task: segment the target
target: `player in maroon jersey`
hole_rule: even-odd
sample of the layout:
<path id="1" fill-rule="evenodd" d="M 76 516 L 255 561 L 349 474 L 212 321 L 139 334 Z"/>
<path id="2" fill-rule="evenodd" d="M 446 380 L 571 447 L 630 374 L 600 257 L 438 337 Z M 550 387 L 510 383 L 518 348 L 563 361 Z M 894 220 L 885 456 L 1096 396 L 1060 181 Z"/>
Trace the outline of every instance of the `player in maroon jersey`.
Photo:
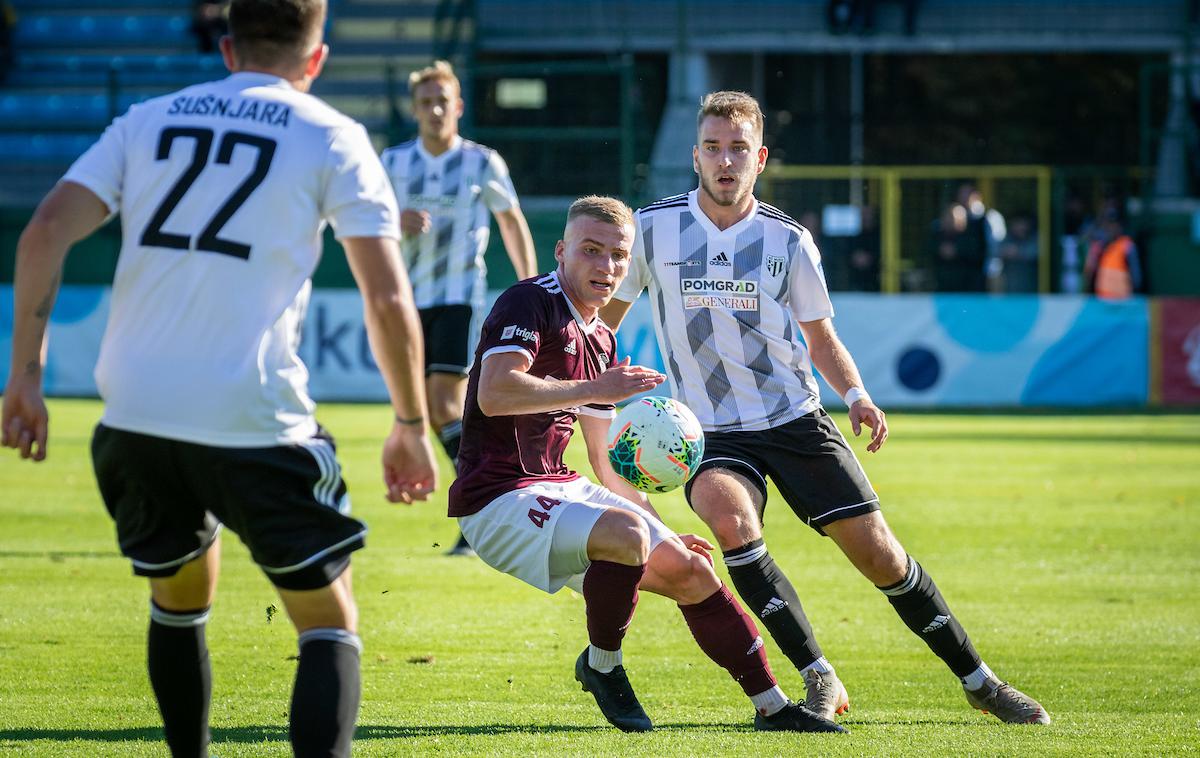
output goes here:
<path id="1" fill-rule="evenodd" d="M 648 731 L 653 725 L 638 702 L 622 666 L 621 644 L 641 588 L 676 600 L 700 648 L 737 680 L 756 708 L 755 727 L 763 730 L 844 731 L 841 727 L 788 700 L 772 675 L 756 626 L 713 571 L 709 543 L 696 535 L 676 535 L 661 522 L 646 497 L 617 476 L 607 461 L 606 438 L 615 403 L 659 385 L 665 378 L 658 371 L 617 360 L 614 335 L 598 316 L 627 272 L 634 233 L 631 209 L 617 199 L 589 196 L 571 204 L 563 239 L 556 246 L 557 271 L 519 283 L 502 294 L 486 319 L 468 384 L 458 478 L 450 490 L 450 512 L 481 559 L 493 567 L 552 594 L 568 584 L 581 591 L 586 603 L 589 645 L 576 661 L 575 676 L 612 724 L 626 731 Z M 562 457 L 578 418 L 598 485 L 566 467 Z"/>

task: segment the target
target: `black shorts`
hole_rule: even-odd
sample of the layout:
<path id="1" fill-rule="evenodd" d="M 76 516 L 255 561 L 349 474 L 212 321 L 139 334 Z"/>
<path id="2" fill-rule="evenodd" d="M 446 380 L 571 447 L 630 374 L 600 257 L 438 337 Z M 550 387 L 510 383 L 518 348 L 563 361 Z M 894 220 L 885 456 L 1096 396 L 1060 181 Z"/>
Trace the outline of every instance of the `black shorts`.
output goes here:
<path id="1" fill-rule="evenodd" d="M 819 533 L 824 534 L 821 527 L 831 522 L 879 510 L 879 501 L 859 462 L 832 420 L 824 410 L 819 409 L 795 420 L 769 430 L 706 433 L 704 456 L 696 475 L 708 468 L 730 469 L 748 477 L 760 492 L 765 507 L 767 496 L 766 476 L 775 483 L 787 503 L 800 518 Z M 689 503 L 694 476 L 684 489 Z"/>
<path id="2" fill-rule="evenodd" d="M 473 311 L 471 306 L 462 304 L 434 306 L 419 310 L 424 340 L 426 374 L 437 372 L 467 376 L 471 363 L 471 353 L 473 345 L 472 323 Z"/>
<path id="3" fill-rule="evenodd" d="M 336 460 L 333 439 L 323 431 L 301 444 L 256 448 L 224 448 L 185 442 L 114 429 L 101 424 L 96 427 L 92 442 L 93 461 L 101 495 L 116 526 L 119 548 L 132 562 L 135 574 L 151 577 L 172 577 L 182 565 L 206 552 L 223 523 L 236 533 L 249 549 L 254 560 L 276 586 L 296 591 L 325 587 L 345 570 L 351 553 L 364 545 L 366 526 L 349 516 L 349 497 Z"/>

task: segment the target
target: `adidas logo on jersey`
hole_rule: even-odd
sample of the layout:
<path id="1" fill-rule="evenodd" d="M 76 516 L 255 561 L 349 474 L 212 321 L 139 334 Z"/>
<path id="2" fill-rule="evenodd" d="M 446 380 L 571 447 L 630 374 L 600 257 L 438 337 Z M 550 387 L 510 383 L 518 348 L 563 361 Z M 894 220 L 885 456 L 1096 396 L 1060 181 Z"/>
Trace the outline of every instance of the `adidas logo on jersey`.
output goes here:
<path id="1" fill-rule="evenodd" d="M 565 345 L 564 352 L 571 355 L 577 355 L 577 350 L 576 343 L 573 341 Z"/>
<path id="2" fill-rule="evenodd" d="M 746 654 L 748 656 L 753 654 L 764 646 L 763 640 L 761 636 L 757 636 L 754 642 Z"/>
<path id="3" fill-rule="evenodd" d="M 760 618 L 764 618 L 776 612 L 788 607 L 788 603 L 777 597 L 771 599 L 760 613 Z"/>
<path id="4" fill-rule="evenodd" d="M 717 255 L 712 257 L 709 262 L 709 265 L 716 266 L 730 266 L 732 265 L 725 252 L 719 252 Z"/>
<path id="5" fill-rule="evenodd" d="M 922 629 L 922 633 L 930 633 L 942 628 L 950 621 L 950 617 L 942 614 L 937 614 L 929 625 Z"/>

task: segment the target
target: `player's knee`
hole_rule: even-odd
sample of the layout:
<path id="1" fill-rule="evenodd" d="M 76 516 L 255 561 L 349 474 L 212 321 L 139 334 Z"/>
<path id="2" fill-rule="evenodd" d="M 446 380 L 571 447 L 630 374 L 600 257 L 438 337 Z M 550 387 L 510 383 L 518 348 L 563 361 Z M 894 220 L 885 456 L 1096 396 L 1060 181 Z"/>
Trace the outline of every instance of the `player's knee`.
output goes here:
<path id="1" fill-rule="evenodd" d="M 703 601 L 719 588 L 720 582 L 712 568 L 704 557 L 681 546 L 673 546 L 669 552 L 664 550 L 663 558 L 655 567 L 655 571 L 674 592 L 672 596 L 682 604 L 693 604 Z M 656 555 L 655 560 L 660 556 Z"/>
<path id="2" fill-rule="evenodd" d="M 858 557 L 855 562 L 859 567 L 861 572 L 876 586 L 888 586 L 901 581 L 905 578 L 907 570 L 907 555 L 897 544 L 893 550 L 885 548 L 866 552 Z"/>
<path id="3" fill-rule="evenodd" d="M 641 517 L 631 512 L 618 509 L 609 509 L 601 517 L 593 531 L 588 547 L 589 557 L 595 560 L 611 560 L 629 565 L 641 565 L 646 563 L 649 552 L 650 535 L 648 526 Z"/>
<path id="4" fill-rule="evenodd" d="M 731 486 L 731 480 L 728 473 L 718 469 L 710 469 L 700 473 L 691 491 L 691 504 L 696 513 L 710 528 L 723 549 L 737 547 L 761 536 L 757 511 L 748 492 Z"/>

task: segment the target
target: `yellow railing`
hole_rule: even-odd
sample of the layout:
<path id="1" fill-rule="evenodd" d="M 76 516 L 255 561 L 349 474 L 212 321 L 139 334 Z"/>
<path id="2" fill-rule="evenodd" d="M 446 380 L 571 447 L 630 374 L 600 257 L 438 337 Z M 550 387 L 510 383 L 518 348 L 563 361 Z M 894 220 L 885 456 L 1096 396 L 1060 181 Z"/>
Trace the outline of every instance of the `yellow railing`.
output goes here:
<path id="1" fill-rule="evenodd" d="M 917 251 L 904 250 L 905 230 L 912 238 L 921 229 L 906 220 L 902 202 L 904 182 L 914 180 L 970 181 L 978 188 L 986 205 L 993 206 L 996 180 L 1029 180 L 1032 184 L 1032 196 L 1025 201 L 1036 222 L 1038 254 L 1038 290 L 1044 293 L 1051 291 L 1052 167 L 1041 165 L 974 166 L 805 166 L 769 164 L 760 181 L 760 195 L 770 203 L 781 192 L 783 183 L 802 181 L 847 182 L 846 203 L 860 205 L 863 185 L 873 187 L 879 196 L 870 201 L 880 210 L 880 289 L 884 292 L 901 292 L 901 276 L 906 263 L 914 260 Z M 782 204 L 785 211 L 798 216 L 804 210 Z M 941 187 L 938 194 L 946 195 L 948 191 Z"/>

